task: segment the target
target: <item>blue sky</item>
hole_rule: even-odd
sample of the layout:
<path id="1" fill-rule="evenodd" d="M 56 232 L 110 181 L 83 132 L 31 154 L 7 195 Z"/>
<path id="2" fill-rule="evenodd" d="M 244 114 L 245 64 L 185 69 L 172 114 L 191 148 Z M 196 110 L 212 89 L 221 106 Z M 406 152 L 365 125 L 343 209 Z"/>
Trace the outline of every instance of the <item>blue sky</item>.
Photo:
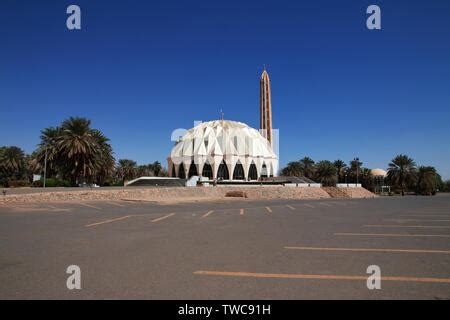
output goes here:
<path id="1" fill-rule="evenodd" d="M 111 139 L 116 158 L 130 158 L 144 164 L 158 160 L 165 164 L 172 145 L 170 134 L 174 128 L 191 128 L 194 120 L 212 120 L 220 117 L 219 110 L 224 109 L 225 118 L 244 122 L 254 127 L 259 126 L 259 79 L 264 63 L 267 67 L 272 81 L 273 125 L 280 130 L 280 165 L 307 155 L 316 160 L 341 158 L 346 161 L 358 156 L 365 166 L 386 168 L 389 161 L 398 153 L 407 153 L 420 164 L 434 165 L 445 178 L 450 178 L 450 2 L 446 0 L 420 1 L 368 1 L 364 0 L 314 1 L 96 1 L 74 0 L 35 1 L 3 0 L 0 6 L 0 145 L 16 145 L 31 153 L 39 141 L 39 133 L 42 128 L 57 125 L 68 116 L 86 116 Z M 69 31 L 66 27 L 66 7 L 71 4 L 80 5 L 82 13 L 82 31 Z M 369 31 L 366 27 L 366 7 L 371 4 L 380 5 L 382 13 L 382 30 Z"/>

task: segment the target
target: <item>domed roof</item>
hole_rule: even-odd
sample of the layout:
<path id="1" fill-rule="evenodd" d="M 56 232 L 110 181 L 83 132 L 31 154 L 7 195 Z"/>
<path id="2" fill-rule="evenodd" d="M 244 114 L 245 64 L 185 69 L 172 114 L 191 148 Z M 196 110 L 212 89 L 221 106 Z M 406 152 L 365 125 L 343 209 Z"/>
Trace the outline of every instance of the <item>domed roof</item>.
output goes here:
<path id="1" fill-rule="evenodd" d="M 381 176 L 385 177 L 387 174 L 387 172 L 386 171 L 382 169 L 376 168 L 371 170 L 371 174 L 374 176 Z"/>
<path id="2" fill-rule="evenodd" d="M 273 151 L 267 139 L 261 135 L 259 131 L 243 123 L 229 120 L 213 120 L 215 121 L 204 122 L 187 131 L 177 142 L 171 153 L 171 158 L 175 163 L 185 161 L 184 157 L 203 156 L 209 157 L 214 156 L 239 156 L 254 157 L 266 159 L 278 159 Z"/>

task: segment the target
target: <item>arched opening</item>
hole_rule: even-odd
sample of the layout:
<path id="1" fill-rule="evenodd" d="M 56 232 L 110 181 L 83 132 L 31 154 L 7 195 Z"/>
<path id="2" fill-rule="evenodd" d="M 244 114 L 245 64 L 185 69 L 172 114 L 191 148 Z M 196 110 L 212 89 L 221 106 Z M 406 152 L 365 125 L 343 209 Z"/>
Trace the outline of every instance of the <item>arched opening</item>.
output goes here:
<path id="1" fill-rule="evenodd" d="M 172 168 L 171 177 L 175 177 L 174 178 L 176 177 L 176 173 L 175 166 L 173 163 Z"/>
<path id="2" fill-rule="evenodd" d="M 191 178 L 193 176 L 198 176 L 198 173 L 196 165 L 195 166 L 194 161 L 192 161 L 190 167 L 189 166 L 188 178 Z"/>
<path id="3" fill-rule="evenodd" d="M 249 168 L 249 172 L 248 176 L 250 180 L 257 180 L 258 177 L 257 170 L 256 166 L 254 162 L 252 162 Z"/>
<path id="4" fill-rule="evenodd" d="M 213 177 L 213 173 L 211 165 L 209 163 L 205 163 L 203 167 L 202 174 L 203 177 L 208 177 L 210 179 L 214 178 Z"/>
<path id="5" fill-rule="evenodd" d="M 262 178 L 268 177 L 267 167 L 265 163 L 263 163 L 261 173 L 261 177 L 264 177 Z"/>
<path id="6" fill-rule="evenodd" d="M 243 167 L 239 160 L 234 169 L 233 176 L 233 180 L 245 180 L 244 168 Z"/>
<path id="7" fill-rule="evenodd" d="M 219 166 L 217 174 L 217 178 L 220 179 L 225 180 L 229 180 L 229 172 L 226 164 L 224 160 L 223 160 Z"/>
<path id="8" fill-rule="evenodd" d="M 178 176 L 179 178 L 184 179 L 186 178 L 185 172 L 184 165 L 182 162 L 179 167 L 179 171 Z"/>

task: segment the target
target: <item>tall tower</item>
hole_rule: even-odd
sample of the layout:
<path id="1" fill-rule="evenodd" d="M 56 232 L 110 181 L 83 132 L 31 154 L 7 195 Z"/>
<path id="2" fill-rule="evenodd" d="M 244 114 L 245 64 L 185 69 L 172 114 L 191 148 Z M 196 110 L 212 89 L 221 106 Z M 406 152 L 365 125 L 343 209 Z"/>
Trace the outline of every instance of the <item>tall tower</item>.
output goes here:
<path id="1" fill-rule="evenodd" d="M 271 95 L 270 80 L 268 74 L 264 66 L 264 70 L 261 76 L 260 83 L 260 129 L 262 129 L 264 135 L 272 147 L 272 110 Z"/>

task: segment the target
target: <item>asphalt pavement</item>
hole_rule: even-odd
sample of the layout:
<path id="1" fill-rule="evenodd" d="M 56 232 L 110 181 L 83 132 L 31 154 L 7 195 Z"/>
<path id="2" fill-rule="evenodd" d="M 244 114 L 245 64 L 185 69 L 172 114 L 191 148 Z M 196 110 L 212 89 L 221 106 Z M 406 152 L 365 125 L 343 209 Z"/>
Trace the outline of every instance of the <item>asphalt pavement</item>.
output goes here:
<path id="1" fill-rule="evenodd" d="M 450 196 L 440 195 L 435 197 L 410 196 L 369 199 L 283 200 L 261 201 L 239 200 L 169 205 L 142 202 L 116 201 L 0 205 L 0 299 L 450 299 Z M 68 290 L 66 269 L 73 264 L 80 268 L 81 289 Z M 368 266 L 378 267 L 381 273 L 381 289 L 367 289 Z"/>

